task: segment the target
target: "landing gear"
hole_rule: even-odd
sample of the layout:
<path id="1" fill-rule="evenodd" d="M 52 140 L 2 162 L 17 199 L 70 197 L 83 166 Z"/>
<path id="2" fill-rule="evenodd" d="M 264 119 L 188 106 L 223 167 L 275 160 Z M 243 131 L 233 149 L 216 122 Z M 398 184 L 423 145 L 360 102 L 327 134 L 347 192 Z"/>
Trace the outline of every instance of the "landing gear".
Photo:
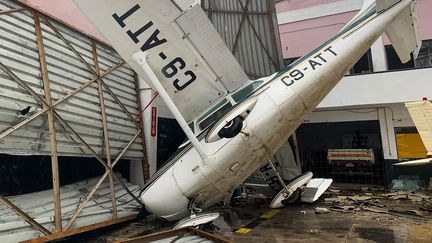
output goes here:
<path id="1" fill-rule="evenodd" d="M 201 209 L 197 207 L 195 202 L 195 198 L 192 198 L 191 202 L 189 204 L 189 209 L 191 213 L 191 215 L 179 221 L 174 225 L 173 229 L 177 229 L 187 227 L 197 227 L 211 222 L 217 219 L 220 215 L 219 213 L 202 213 L 202 209 Z"/>
<path id="2" fill-rule="evenodd" d="M 282 201 L 282 204 L 285 205 L 296 203 L 300 198 L 302 193 L 302 189 L 299 188 L 293 192 L 288 198 Z"/>
<path id="3" fill-rule="evenodd" d="M 279 181 L 283 187 L 281 191 L 274 197 L 270 204 L 270 208 L 278 208 L 282 207 L 287 204 L 293 203 L 299 199 L 301 195 L 301 191 L 300 187 L 306 184 L 312 179 L 313 173 L 311 172 L 307 172 L 295 178 L 287 184 L 285 182 L 282 178 L 271 160 L 268 160 L 269 164 L 274 171 Z"/>
<path id="4" fill-rule="evenodd" d="M 220 215 L 219 213 L 205 213 L 203 214 L 192 214 L 188 217 L 181 220 L 177 223 L 175 225 L 173 228 L 173 229 L 177 229 L 185 227 L 194 227 L 209 223 L 217 219 Z"/>

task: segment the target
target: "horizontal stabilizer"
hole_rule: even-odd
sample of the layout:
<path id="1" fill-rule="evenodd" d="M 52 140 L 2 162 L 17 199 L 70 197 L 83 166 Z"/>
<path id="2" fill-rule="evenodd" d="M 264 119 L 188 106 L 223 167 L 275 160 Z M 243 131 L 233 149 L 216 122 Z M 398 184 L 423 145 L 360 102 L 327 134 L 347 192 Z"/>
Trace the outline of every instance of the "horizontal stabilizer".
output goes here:
<path id="1" fill-rule="evenodd" d="M 314 202 L 319 199 L 320 196 L 329 188 L 333 181 L 332 179 L 315 178 L 310 180 L 308 184 L 306 186 L 301 196 L 301 201 L 303 202 L 307 202 L 311 203 Z"/>

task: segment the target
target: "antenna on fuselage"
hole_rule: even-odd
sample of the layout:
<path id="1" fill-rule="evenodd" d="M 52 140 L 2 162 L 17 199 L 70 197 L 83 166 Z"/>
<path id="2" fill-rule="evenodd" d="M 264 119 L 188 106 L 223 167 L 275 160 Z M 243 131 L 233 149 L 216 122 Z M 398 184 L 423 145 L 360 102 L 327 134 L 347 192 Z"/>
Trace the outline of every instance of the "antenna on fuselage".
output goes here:
<path id="1" fill-rule="evenodd" d="M 146 74 L 148 76 L 149 80 L 153 86 L 158 92 L 177 121 L 186 135 L 189 139 L 201 158 L 204 160 L 208 157 L 199 141 L 198 140 L 186 121 L 166 91 L 163 87 L 158 79 L 148 64 L 147 60 L 148 56 L 148 52 L 143 52 L 139 51 L 132 55 L 132 60 L 138 64 Z"/>

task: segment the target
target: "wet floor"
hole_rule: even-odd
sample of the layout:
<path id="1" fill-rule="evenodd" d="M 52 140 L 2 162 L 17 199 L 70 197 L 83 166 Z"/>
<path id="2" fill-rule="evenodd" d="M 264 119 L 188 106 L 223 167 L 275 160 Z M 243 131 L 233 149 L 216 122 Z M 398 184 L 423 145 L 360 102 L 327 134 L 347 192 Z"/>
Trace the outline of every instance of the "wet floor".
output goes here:
<path id="1" fill-rule="evenodd" d="M 392 217 L 377 215 L 373 213 L 350 213 L 330 212 L 323 214 L 316 214 L 314 210 L 316 205 L 308 206 L 295 206 L 280 210 L 278 214 L 260 224 L 246 233 L 238 233 L 233 230 L 243 227 L 242 224 L 247 225 L 246 220 L 242 217 L 243 213 L 239 213 L 234 211 L 227 214 L 238 214 L 242 220 L 232 220 L 232 215 L 228 219 L 224 213 L 224 217 L 214 223 L 219 228 L 216 232 L 232 239 L 236 242 L 343 242 L 411 242 L 408 233 L 408 225 L 404 224 L 399 220 Z M 432 240 L 432 232 L 430 235 Z"/>
<path id="2" fill-rule="evenodd" d="M 345 212 L 331 211 L 334 204 L 330 204 L 322 199 L 314 204 L 301 204 L 291 205 L 280 210 L 272 217 L 255 224 L 251 223 L 262 215 L 269 211 L 269 209 L 255 206 L 226 208 L 218 209 L 222 214 L 221 218 L 213 223 L 219 228 L 214 232 L 225 236 L 237 242 L 356 242 L 381 242 L 385 243 L 402 242 L 432 242 L 432 214 L 425 210 L 421 211 L 420 208 L 424 208 L 425 202 L 406 200 L 386 200 L 381 194 L 377 193 L 378 200 L 372 197 L 370 204 L 379 202 L 388 213 L 377 213 L 369 211 L 363 209 L 366 202 L 358 201 L 359 206 L 353 210 Z M 330 209 L 327 213 L 321 214 L 314 213 L 317 206 Z M 360 198 L 368 198 L 363 195 L 355 195 Z M 416 211 L 416 215 L 407 211 Z M 246 227 L 249 230 L 238 230 Z M 370 195 L 372 193 L 364 193 Z"/>
<path id="3" fill-rule="evenodd" d="M 297 204 L 288 206 L 279 210 L 272 210 L 267 207 L 269 201 L 261 198 L 249 198 L 238 200 L 230 207 L 218 206 L 212 209 L 222 214 L 220 218 L 213 222 L 213 226 L 206 229 L 214 233 L 223 236 L 236 242 L 369 242 L 391 243 L 396 242 L 432 242 L 432 213 L 424 209 L 427 203 L 423 201 L 403 199 L 394 200 L 375 192 L 373 197 L 370 193 L 350 193 L 346 195 L 355 194 L 354 199 L 358 201 L 350 201 L 347 208 L 343 202 L 336 202 L 340 207 L 335 207 L 335 203 L 324 199 L 336 196 L 327 194 L 317 202 L 310 204 Z M 107 233 L 96 239 L 89 240 L 86 242 L 108 242 L 140 235 L 144 235 L 158 231 L 169 229 L 173 225 L 156 219 L 149 219 L 135 222 Z M 379 210 L 389 212 L 372 212 L 364 209 L 371 208 L 371 204 L 383 207 Z M 318 214 L 314 211 L 318 207 L 329 209 L 328 213 Z M 337 209 L 344 206 L 349 210 L 337 211 Z M 338 192 L 338 198 L 342 197 L 343 192 Z M 411 210 L 418 213 L 403 213 Z"/>

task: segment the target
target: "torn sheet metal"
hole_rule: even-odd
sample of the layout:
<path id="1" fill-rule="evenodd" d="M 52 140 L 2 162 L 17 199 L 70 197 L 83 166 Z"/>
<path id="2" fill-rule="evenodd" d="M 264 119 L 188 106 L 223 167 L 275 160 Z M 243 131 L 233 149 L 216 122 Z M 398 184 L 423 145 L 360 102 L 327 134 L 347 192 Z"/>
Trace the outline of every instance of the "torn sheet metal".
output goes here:
<path id="1" fill-rule="evenodd" d="M 47 229 L 52 231 L 54 227 L 53 223 L 54 219 L 54 209 L 53 194 L 52 190 L 38 192 L 8 197 L 10 201 Z M 85 226 L 111 220 L 112 216 L 112 207 L 110 190 L 108 180 L 105 180 L 98 190 L 79 215 L 71 229 Z M 44 236 L 27 223 L 20 217 L 4 205 L 0 204 L 0 242 L 16 242 Z M 87 180 L 68 185 L 61 187 L 61 200 L 63 223 L 64 225 L 72 217 L 77 208 L 100 178 L 93 178 Z M 140 206 L 123 188 L 117 180 L 115 186 L 115 192 L 117 200 L 117 207 L 118 217 L 123 217 L 138 214 L 138 210 Z M 141 188 L 129 183 L 125 183 L 134 195 L 138 196 Z"/>

